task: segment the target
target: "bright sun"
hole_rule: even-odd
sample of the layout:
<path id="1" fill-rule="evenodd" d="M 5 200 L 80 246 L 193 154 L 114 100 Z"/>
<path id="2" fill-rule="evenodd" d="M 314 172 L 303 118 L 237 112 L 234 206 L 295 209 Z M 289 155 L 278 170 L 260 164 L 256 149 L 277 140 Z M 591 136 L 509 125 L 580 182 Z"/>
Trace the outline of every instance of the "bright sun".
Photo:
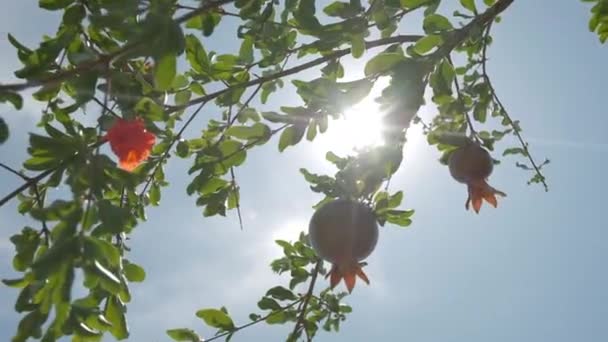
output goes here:
<path id="1" fill-rule="evenodd" d="M 328 131 L 320 136 L 317 146 L 326 151 L 330 150 L 339 154 L 352 152 L 355 149 L 364 147 L 381 145 L 384 143 L 382 135 L 382 114 L 379 110 L 379 105 L 374 101 L 372 97 L 367 98 L 345 111 L 342 118 L 335 120 L 330 120 Z"/>

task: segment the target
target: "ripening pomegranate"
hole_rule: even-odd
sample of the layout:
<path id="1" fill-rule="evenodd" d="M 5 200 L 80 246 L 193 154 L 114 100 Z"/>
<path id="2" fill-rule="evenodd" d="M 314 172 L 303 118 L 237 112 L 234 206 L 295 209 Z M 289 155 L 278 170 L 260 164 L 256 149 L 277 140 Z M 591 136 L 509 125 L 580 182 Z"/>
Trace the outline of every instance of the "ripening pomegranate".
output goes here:
<path id="1" fill-rule="evenodd" d="M 455 180 L 468 185 L 468 197 L 465 206 L 468 211 L 470 203 L 478 214 L 484 199 L 494 207 L 497 207 L 497 202 L 496 195 L 506 196 L 506 194 L 493 188 L 487 183 L 487 179 L 491 174 L 493 170 L 493 161 L 488 151 L 476 143 L 470 142 L 451 153 L 448 164 L 451 175 Z"/>
<path id="2" fill-rule="evenodd" d="M 354 289 L 357 275 L 369 285 L 369 280 L 363 271 L 361 262 L 371 254 L 375 248 L 378 238 L 378 228 L 375 215 L 369 207 L 357 201 L 342 199 L 338 199 L 324 205 L 315 212 L 310 221 L 309 228 L 309 234 L 311 245 L 319 256 L 333 265 L 327 276 L 330 277 L 330 284 L 333 289 L 343 278 L 349 293 Z"/>
<path id="3" fill-rule="evenodd" d="M 132 171 L 142 162 L 146 160 L 149 156 L 156 139 L 155 135 L 147 131 L 145 128 L 143 119 L 139 117 L 133 120 L 125 120 L 119 117 L 108 132 L 105 137 L 109 142 L 112 150 L 119 158 L 119 166 L 125 170 Z"/>

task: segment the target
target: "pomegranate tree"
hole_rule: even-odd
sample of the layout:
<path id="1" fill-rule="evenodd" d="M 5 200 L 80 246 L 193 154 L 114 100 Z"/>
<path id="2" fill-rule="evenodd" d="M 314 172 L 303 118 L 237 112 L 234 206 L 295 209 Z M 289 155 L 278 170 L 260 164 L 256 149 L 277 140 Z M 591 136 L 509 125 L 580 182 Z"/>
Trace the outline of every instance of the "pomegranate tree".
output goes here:
<path id="1" fill-rule="evenodd" d="M 311 245 L 319 256 L 333 265 L 327 276 L 330 277 L 330 284 L 333 289 L 343 278 L 349 293 L 353 290 L 357 276 L 369 285 L 369 280 L 363 271 L 361 262 L 371 254 L 375 248 L 378 238 L 378 228 L 376 217 L 370 208 L 364 204 L 357 201 L 343 199 L 339 199 L 325 204 L 316 211 L 310 220 L 309 233 Z"/>
<path id="2" fill-rule="evenodd" d="M 506 194 L 490 186 L 487 181 L 493 170 L 493 161 L 488 151 L 481 147 L 478 143 L 469 141 L 451 153 L 448 163 L 451 176 L 457 181 L 468 185 L 468 197 L 465 206 L 468 211 L 470 203 L 478 214 L 484 199 L 494 207 L 497 207 L 497 199 L 495 195 L 506 196 Z"/>

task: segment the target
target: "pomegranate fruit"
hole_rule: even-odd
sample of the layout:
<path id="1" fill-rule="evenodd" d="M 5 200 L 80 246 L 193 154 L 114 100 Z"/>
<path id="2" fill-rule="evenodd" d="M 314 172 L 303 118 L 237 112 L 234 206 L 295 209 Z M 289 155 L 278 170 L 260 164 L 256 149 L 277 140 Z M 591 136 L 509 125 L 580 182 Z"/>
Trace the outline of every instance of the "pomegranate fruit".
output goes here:
<path id="1" fill-rule="evenodd" d="M 333 289 L 343 278 L 349 292 L 352 292 L 355 285 L 357 276 L 369 285 L 369 279 L 362 269 L 362 261 L 372 253 L 376 246 L 379 232 L 375 215 L 369 207 L 360 202 L 344 199 L 339 199 L 325 204 L 316 211 L 309 222 L 309 236 L 312 247 L 321 258 L 333 264 L 328 276 L 330 280 L 330 284 Z"/>
<path id="2" fill-rule="evenodd" d="M 497 207 L 497 202 L 496 195 L 506 196 L 506 194 L 490 186 L 487 181 L 493 170 L 493 161 L 488 151 L 475 142 L 470 142 L 452 152 L 449 158 L 448 164 L 451 176 L 457 181 L 468 185 L 468 196 L 465 207 L 468 210 L 471 203 L 476 213 L 479 213 L 483 200 L 488 201 L 493 207 Z"/>

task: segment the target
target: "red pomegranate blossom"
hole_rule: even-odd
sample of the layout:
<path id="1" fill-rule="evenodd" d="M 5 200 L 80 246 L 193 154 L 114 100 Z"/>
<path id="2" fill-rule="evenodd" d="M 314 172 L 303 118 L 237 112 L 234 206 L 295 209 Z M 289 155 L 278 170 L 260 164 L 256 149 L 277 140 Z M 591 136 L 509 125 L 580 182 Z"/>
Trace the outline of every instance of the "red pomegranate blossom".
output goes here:
<path id="1" fill-rule="evenodd" d="M 309 236 L 312 247 L 321 258 L 333 264 L 327 275 L 330 279 L 330 284 L 333 289 L 343 278 L 349 293 L 355 286 L 357 276 L 369 285 L 369 279 L 362 269 L 362 261 L 372 253 L 377 243 L 378 237 L 378 228 L 375 216 L 370 208 L 360 202 L 343 199 L 338 199 L 324 205 L 315 212 L 311 219 L 309 226 Z"/>
<path id="2" fill-rule="evenodd" d="M 475 212 L 479 213 L 484 200 L 496 208 L 497 202 L 496 194 L 505 197 L 506 194 L 490 186 L 487 181 L 493 170 L 493 161 L 489 153 L 477 143 L 471 142 L 454 151 L 450 156 L 449 161 L 449 168 L 451 175 L 456 181 L 466 184 L 468 188 L 468 197 L 465 206 L 468 211 L 471 204 Z"/>
<path id="3" fill-rule="evenodd" d="M 132 120 L 127 120 L 119 118 L 110 129 L 105 137 L 109 141 L 112 151 L 119 157 L 119 167 L 130 172 L 134 170 L 137 166 L 148 158 L 151 150 L 155 143 L 156 136 L 146 130 L 143 119 L 139 117 Z"/>

